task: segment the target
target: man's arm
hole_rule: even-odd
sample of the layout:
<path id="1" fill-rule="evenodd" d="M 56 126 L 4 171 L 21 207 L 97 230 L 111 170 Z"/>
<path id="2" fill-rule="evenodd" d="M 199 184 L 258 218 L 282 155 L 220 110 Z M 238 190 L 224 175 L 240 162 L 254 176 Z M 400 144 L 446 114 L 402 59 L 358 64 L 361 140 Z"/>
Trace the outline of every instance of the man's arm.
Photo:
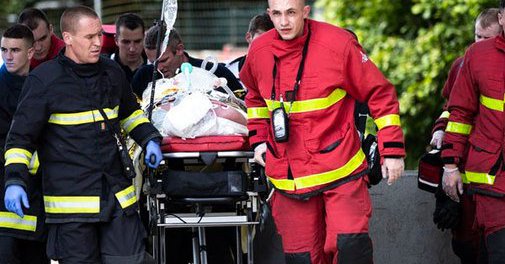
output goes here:
<path id="1" fill-rule="evenodd" d="M 444 138 L 443 145 L 442 158 L 445 164 L 442 182 L 442 187 L 449 197 L 455 201 L 459 201 L 458 193 L 462 195 L 463 187 L 461 176 L 457 167 L 462 159 L 465 152 L 465 148 L 468 143 L 468 137 L 473 129 L 474 117 L 478 111 L 479 103 L 479 92 L 478 88 L 475 84 L 472 68 L 472 48 L 467 51 L 463 65 L 457 77 L 451 93 L 453 96 L 449 96 L 448 109 L 451 114 L 449 118 Z"/>
<path id="2" fill-rule="evenodd" d="M 403 134 L 401 127 L 399 112 L 399 104 L 394 86 L 388 81 L 374 64 L 370 60 L 356 40 L 350 39 L 344 52 L 344 59 L 345 63 L 344 68 L 345 75 L 344 88 L 352 96 L 360 102 L 367 102 L 371 115 L 375 122 L 379 130 L 377 134 L 378 138 L 379 151 L 381 154 L 383 177 L 389 176 L 388 184 L 392 183 L 401 176 L 404 168 L 403 158 L 405 155 L 405 150 Z"/>
<path id="3" fill-rule="evenodd" d="M 5 162 L 5 185 L 19 185 L 26 188 L 26 184 L 28 175 L 28 167 L 34 151 L 40 134 L 43 128 L 47 124 L 49 117 L 49 113 L 47 100 L 46 89 L 40 80 L 34 76 L 30 75 L 26 80 L 20 97 L 20 101 L 17 109 L 14 115 L 11 127 L 6 141 Z"/>
<path id="4" fill-rule="evenodd" d="M 155 140 L 158 144 L 161 142 L 162 136 L 154 126 L 150 123 L 145 114 L 140 108 L 134 95 L 131 90 L 130 86 L 122 72 L 119 79 L 122 83 L 122 89 L 121 93 L 122 95 L 119 110 L 119 118 L 121 126 L 125 132 L 129 134 L 144 150 L 150 140 Z"/>

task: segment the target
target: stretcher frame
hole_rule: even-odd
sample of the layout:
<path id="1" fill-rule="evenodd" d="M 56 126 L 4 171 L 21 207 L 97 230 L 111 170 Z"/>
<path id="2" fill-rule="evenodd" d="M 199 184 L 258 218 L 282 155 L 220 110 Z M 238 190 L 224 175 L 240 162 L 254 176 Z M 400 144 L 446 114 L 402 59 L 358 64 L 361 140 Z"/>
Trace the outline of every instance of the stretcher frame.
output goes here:
<path id="1" fill-rule="evenodd" d="M 235 251 L 237 264 L 243 264 L 242 235 L 242 227 L 246 227 L 247 231 L 246 243 L 247 249 L 247 264 L 254 264 L 253 235 L 254 229 L 259 223 L 256 217 L 260 207 L 258 191 L 267 190 L 261 188 L 261 180 L 256 169 L 252 169 L 246 173 L 253 182 L 249 182 L 249 186 L 255 187 L 247 191 L 247 198 L 235 201 L 237 208 L 235 212 L 208 212 L 201 216 L 197 215 L 199 203 L 203 203 L 208 205 L 212 205 L 213 199 L 217 202 L 222 202 L 220 198 L 187 198 L 189 203 L 194 203 L 196 206 L 196 212 L 188 213 L 172 213 L 168 214 L 165 209 L 168 202 L 166 194 L 158 192 L 157 195 L 148 195 L 148 202 L 154 205 L 151 210 L 155 210 L 156 219 L 155 229 L 152 235 L 153 243 L 153 247 L 152 256 L 158 264 L 167 264 L 166 245 L 166 229 L 171 228 L 191 228 L 193 236 L 192 240 L 193 260 L 193 264 L 207 264 L 206 243 L 205 229 L 215 227 L 235 227 L 236 248 Z M 201 156 L 208 155 L 215 155 L 214 162 L 221 163 L 223 160 L 231 158 L 240 163 L 253 168 L 257 166 L 254 162 L 253 158 L 254 154 L 252 151 L 239 151 L 195 152 L 181 152 L 163 153 L 165 161 L 172 159 L 181 159 L 186 164 L 202 164 Z M 155 179 L 161 185 L 161 179 Z M 230 199 L 227 196 L 222 199 Z"/>

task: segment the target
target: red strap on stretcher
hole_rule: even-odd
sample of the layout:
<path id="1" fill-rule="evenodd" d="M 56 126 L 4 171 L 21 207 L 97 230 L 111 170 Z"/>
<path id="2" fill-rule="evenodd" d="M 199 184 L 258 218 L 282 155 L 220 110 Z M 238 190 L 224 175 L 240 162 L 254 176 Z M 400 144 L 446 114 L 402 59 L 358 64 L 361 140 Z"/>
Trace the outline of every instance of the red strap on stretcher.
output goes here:
<path id="1" fill-rule="evenodd" d="M 162 152 L 197 152 L 220 151 L 229 151 L 250 150 L 250 145 L 249 147 L 247 136 L 235 135 L 237 136 L 212 136 L 200 137 L 192 139 L 184 139 L 176 137 L 164 137 L 162 141 L 161 148 Z"/>

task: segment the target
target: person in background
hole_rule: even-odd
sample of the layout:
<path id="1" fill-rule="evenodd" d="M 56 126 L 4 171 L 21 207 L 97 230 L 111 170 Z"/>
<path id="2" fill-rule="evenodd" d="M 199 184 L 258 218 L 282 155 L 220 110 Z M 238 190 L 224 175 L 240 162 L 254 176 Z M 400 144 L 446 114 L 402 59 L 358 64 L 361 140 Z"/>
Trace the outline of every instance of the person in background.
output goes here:
<path id="1" fill-rule="evenodd" d="M 30 177 L 27 185 L 30 195 L 24 198 L 30 202 L 31 207 L 27 209 L 26 214 L 22 217 L 6 210 L 4 203 L 0 203 L 0 262 L 11 264 L 23 263 L 30 264 L 48 264 L 49 260 L 45 254 L 46 240 L 46 232 L 44 224 L 44 214 L 42 198 L 42 175 L 36 174 L 37 166 L 33 165 L 29 173 L 34 174 Z M 1 41 L 1 56 L 5 63 L 0 69 L 0 148 L 1 152 L 0 173 L 0 199 L 4 199 L 4 154 L 3 147 L 17 107 L 20 93 L 30 67 L 30 60 L 35 52 L 33 46 L 34 40 L 33 33 L 26 25 L 16 24 L 7 29 L 3 34 Z M 38 160 L 33 159 L 32 165 Z"/>
<path id="2" fill-rule="evenodd" d="M 245 35 L 245 38 L 249 46 L 250 46 L 253 40 L 260 36 L 264 33 L 274 28 L 274 26 L 268 14 L 264 13 L 255 16 L 250 20 L 248 30 Z M 239 73 L 246 59 L 246 55 L 234 59 L 225 66 L 239 79 Z"/>
<path id="3" fill-rule="evenodd" d="M 110 57 L 119 64 L 125 73 L 130 83 L 135 73 L 141 66 L 146 64 L 147 60 L 146 56 L 144 53 L 144 43 L 143 45 L 145 27 L 142 18 L 135 14 L 131 13 L 127 13 L 118 17 L 115 22 L 116 30 L 115 41 L 118 48 L 117 52 Z"/>
<path id="4" fill-rule="evenodd" d="M 54 34 L 53 30 L 53 26 L 49 21 L 45 13 L 39 9 L 33 8 L 24 9 L 19 16 L 17 22 L 28 26 L 32 31 L 35 39 L 34 46 L 34 54 L 31 60 L 30 67 L 32 70 L 42 63 L 55 58 L 59 52 L 65 45 L 63 41 Z"/>
<path id="5" fill-rule="evenodd" d="M 465 199 L 471 199 L 475 204 L 475 212 L 472 218 L 474 227 L 481 232 L 487 253 L 487 264 L 505 263 L 505 168 L 503 159 L 505 126 L 504 125 L 503 93 L 505 78 L 503 71 L 505 64 L 505 39 L 503 33 L 505 26 L 505 0 L 501 0 L 498 16 L 498 22 L 503 30 L 498 36 L 472 44 L 466 52 L 450 94 L 447 108 L 450 114 L 442 144 L 442 159 L 445 165 L 443 168 L 442 189 L 453 201 L 460 202 Z"/>
<path id="6" fill-rule="evenodd" d="M 164 78 L 171 78 L 175 76 L 176 72 L 184 62 L 188 62 L 194 67 L 201 67 L 203 60 L 191 57 L 186 51 L 182 39 L 176 29 L 172 29 L 170 32 L 169 39 L 165 52 L 159 58 L 158 70 L 162 73 Z M 132 81 L 132 88 L 134 93 L 140 98 L 142 98 L 142 93 L 147 87 L 148 83 L 152 81 L 152 75 L 154 67 L 153 65 L 145 65 L 137 71 Z M 242 89 L 242 86 L 235 76 L 222 64 L 219 63 L 214 74 L 218 77 L 226 78 L 228 87 L 233 91 Z M 211 63 L 207 63 L 207 70 L 211 69 L 214 65 Z"/>

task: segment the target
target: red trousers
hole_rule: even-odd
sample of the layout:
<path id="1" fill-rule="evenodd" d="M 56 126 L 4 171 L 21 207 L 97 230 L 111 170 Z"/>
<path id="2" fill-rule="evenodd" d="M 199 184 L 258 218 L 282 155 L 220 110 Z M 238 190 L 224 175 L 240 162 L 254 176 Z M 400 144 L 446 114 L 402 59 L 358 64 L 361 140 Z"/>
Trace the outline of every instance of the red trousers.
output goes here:
<path id="1" fill-rule="evenodd" d="M 322 264 L 336 263 L 341 264 L 366 264 L 373 263 L 372 256 L 372 245 L 368 233 L 371 214 L 371 201 L 366 183 L 363 178 L 359 178 L 322 193 L 307 200 L 300 200 L 289 198 L 276 191 L 271 201 L 272 212 L 278 231 L 282 237 L 283 245 L 287 264 L 293 263 Z"/>

